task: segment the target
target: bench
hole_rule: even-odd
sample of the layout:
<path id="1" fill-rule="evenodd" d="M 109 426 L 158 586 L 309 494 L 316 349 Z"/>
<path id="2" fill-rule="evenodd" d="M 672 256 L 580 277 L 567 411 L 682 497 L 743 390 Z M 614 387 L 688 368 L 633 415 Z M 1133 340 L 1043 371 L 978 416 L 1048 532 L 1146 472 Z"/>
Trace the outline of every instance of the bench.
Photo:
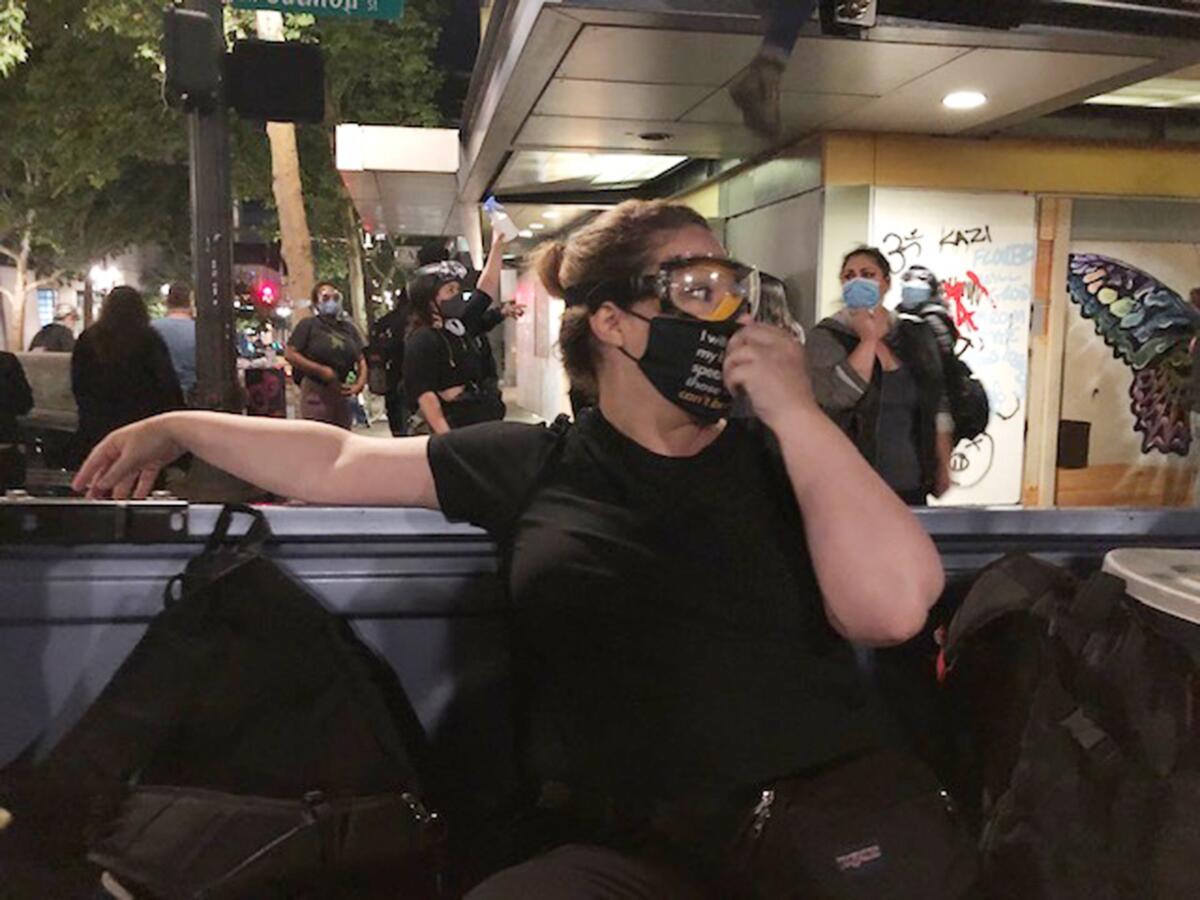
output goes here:
<path id="1" fill-rule="evenodd" d="M 74 433 L 78 423 L 78 413 L 71 382 L 71 353 L 37 351 L 15 354 L 22 366 L 33 393 L 34 405 L 29 414 L 19 418 L 19 425 L 31 431 L 42 430 Z"/>
<path id="2" fill-rule="evenodd" d="M 436 753 L 456 778 L 451 814 L 469 818 L 493 809 L 515 781 L 509 696 L 506 604 L 491 543 L 485 534 L 426 511 L 361 508 L 268 507 L 266 511 L 276 538 L 270 554 L 352 624 L 397 672 L 431 738 Z M 164 585 L 198 551 L 220 508 L 172 503 L 0 502 L 0 684 L 0 766 L 40 735 L 49 743 L 65 732 L 94 699 L 160 608 Z M 947 602 L 956 603 L 982 566 L 1008 552 L 1028 551 L 1082 573 L 1097 570 L 1106 551 L 1119 546 L 1198 547 L 1197 513 L 1167 510 L 1011 511 L 942 508 L 918 513 L 940 547 L 949 578 Z"/>

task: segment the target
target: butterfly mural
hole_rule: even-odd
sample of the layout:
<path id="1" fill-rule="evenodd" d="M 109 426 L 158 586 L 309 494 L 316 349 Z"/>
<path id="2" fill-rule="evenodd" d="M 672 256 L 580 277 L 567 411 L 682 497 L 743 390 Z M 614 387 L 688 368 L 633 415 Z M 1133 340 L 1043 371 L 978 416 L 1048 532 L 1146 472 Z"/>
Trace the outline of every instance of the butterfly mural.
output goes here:
<path id="1" fill-rule="evenodd" d="M 1096 254 L 1078 254 L 1069 256 L 1068 290 L 1071 298 L 1112 351 L 1133 373 L 1130 394 L 1135 430 L 1142 434 L 1142 451 L 1187 456 L 1192 440 L 1189 416 L 1192 391 L 1191 341 L 1200 328 L 1200 315 L 1185 299 L 1149 274 L 1118 259 Z"/>

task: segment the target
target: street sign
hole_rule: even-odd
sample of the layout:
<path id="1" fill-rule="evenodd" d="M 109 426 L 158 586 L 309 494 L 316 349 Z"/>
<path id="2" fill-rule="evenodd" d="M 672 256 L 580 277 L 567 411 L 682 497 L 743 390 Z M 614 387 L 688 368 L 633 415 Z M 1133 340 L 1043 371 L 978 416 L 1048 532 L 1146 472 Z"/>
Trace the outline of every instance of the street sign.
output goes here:
<path id="1" fill-rule="evenodd" d="M 286 13 L 304 13 L 321 17 L 334 17 L 358 19 L 398 19 L 402 14 L 405 0 L 233 0 L 232 6 L 239 9 L 265 10 Z"/>

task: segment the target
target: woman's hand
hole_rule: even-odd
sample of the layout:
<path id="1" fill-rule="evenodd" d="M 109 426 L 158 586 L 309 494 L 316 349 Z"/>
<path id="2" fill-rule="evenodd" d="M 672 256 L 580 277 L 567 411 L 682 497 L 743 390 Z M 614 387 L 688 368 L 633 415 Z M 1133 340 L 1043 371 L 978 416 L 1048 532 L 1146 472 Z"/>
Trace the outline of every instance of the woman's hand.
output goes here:
<path id="1" fill-rule="evenodd" d="M 365 382 L 357 381 L 352 384 L 340 384 L 341 395 L 348 398 L 357 396 L 364 390 Z"/>
<path id="2" fill-rule="evenodd" d="M 514 319 L 520 319 L 525 313 L 526 309 L 525 305 L 517 303 L 516 301 L 505 301 L 500 307 L 502 315 L 507 318 Z"/>
<path id="3" fill-rule="evenodd" d="M 850 323 L 859 339 L 865 343 L 877 343 L 888 335 L 891 325 L 890 320 L 885 310 L 880 307 L 876 307 L 869 309 L 853 310 L 850 314 Z"/>
<path id="4" fill-rule="evenodd" d="M 170 431 L 170 413 L 131 424 L 111 433 L 94 448 L 78 471 L 72 483 L 73 490 L 80 493 L 86 492 L 87 499 L 98 499 L 110 495 L 114 500 L 143 499 L 149 495 L 161 470 L 184 453 L 186 449 L 176 442 Z"/>
<path id="5" fill-rule="evenodd" d="M 748 315 L 739 320 L 743 327 L 729 342 L 724 365 L 725 382 L 732 393 L 746 393 L 752 404 L 756 415 L 772 430 L 792 413 L 819 412 L 807 373 L 803 345 L 789 333 L 777 327 L 756 322 Z"/>

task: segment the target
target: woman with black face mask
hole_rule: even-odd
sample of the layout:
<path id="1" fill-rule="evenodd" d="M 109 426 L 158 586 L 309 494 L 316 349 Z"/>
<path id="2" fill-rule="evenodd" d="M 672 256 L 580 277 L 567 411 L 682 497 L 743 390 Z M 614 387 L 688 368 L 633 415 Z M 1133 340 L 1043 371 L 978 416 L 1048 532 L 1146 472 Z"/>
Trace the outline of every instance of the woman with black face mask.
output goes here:
<path id="1" fill-rule="evenodd" d="M 290 335 L 285 355 L 301 387 L 301 417 L 308 420 L 328 423 L 349 430 L 352 426 L 355 399 L 365 387 L 367 370 L 364 352 L 365 342 L 357 327 L 345 312 L 341 292 L 330 282 L 320 282 L 313 287 L 312 298 L 313 315 L 297 324 Z"/>
<path id="2" fill-rule="evenodd" d="M 139 494 L 159 467 L 186 450 L 265 488 L 314 502 L 425 506 L 485 528 L 496 538 L 511 594 L 518 746 L 529 806 L 518 819 L 527 861 L 476 886 L 471 899 L 827 896 L 804 871 L 817 841 L 791 834 L 792 797 L 817 772 L 876 745 L 880 738 L 848 642 L 899 643 L 919 631 L 944 582 L 937 551 L 919 523 L 816 404 L 806 376 L 803 347 L 790 332 L 755 320 L 755 272 L 728 259 L 701 215 L 666 201 L 627 201 L 540 253 L 536 268 L 550 294 L 567 299 L 560 348 L 571 381 L 598 399 L 573 427 L 492 423 L 425 437 L 380 441 L 310 425 L 183 412 L 124 430 L 96 450 L 75 484 L 95 496 Z M 887 877 L 897 866 L 869 866 L 883 852 L 855 845 L 852 877 Z M 762 427 L 725 418 L 733 395 L 745 395 Z M 758 841 L 786 844 L 782 852 L 756 850 Z M 931 858 L 911 846 L 895 860 Z M 774 895 L 760 890 L 772 880 L 789 888 Z M 948 897 L 934 890 L 886 896 Z"/>
<path id="3" fill-rule="evenodd" d="M 404 389 L 410 405 L 409 434 L 441 434 L 456 428 L 503 419 L 505 412 L 486 342 L 486 331 L 508 313 L 490 308 L 499 289 L 502 254 L 498 233 L 474 291 L 465 296 L 462 286 L 468 275 L 466 268 L 456 261 L 440 261 L 419 268 L 409 280 L 407 289 L 413 313 L 404 353 Z"/>

